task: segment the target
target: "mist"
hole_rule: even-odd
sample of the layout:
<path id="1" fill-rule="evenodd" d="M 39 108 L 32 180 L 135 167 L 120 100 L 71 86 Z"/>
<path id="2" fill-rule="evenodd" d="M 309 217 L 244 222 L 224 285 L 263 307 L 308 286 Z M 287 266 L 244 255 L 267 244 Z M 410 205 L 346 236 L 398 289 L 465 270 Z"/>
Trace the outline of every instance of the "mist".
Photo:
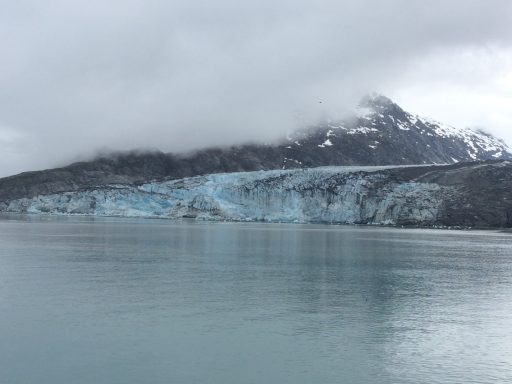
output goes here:
<path id="1" fill-rule="evenodd" d="M 102 149 L 123 150 L 139 148 L 157 148 L 163 151 L 183 152 L 204 147 L 276 140 L 288 131 L 327 117 L 335 118 L 352 108 L 366 92 L 375 91 L 386 94 L 411 111 L 431 116 L 447 123 L 479 126 L 512 144 L 512 133 L 508 132 L 512 116 L 512 3 L 507 0 L 461 0 L 420 2 L 407 0 L 293 1 L 119 1 L 1 1 L 0 26 L 0 126 L 1 176 L 60 165 L 89 156 Z"/>

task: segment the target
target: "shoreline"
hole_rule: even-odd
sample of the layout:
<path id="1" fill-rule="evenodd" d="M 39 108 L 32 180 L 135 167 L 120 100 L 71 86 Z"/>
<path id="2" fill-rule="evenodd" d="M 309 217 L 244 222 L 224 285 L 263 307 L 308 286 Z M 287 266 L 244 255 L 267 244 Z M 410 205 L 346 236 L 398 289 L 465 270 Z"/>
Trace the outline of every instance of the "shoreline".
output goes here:
<path id="1" fill-rule="evenodd" d="M 154 216 L 137 216 L 115 215 L 72 214 L 45 213 L 11 212 L 0 212 L 0 218 L 8 216 L 32 217 L 39 218 L 45 217 L 76 218 L 80 217 L 89 218 L 105 218 L 128 219 L 153 219 L 174 222 L 196 222 L 219 223 L 240 223 L 281 224 L 337 226 L 379 228 L 408 229 L 442 230 L 459 231 L 491 231 L 508 234 L 512 234 L 512 228 L 498 227 L 469 227 L 454 225 L 455 226 L 436 225 L 428 226 L 374 223 L 356 223 L 338 222 L 316 221 L 287 221 L 263 220 L 212 219 L 204 218 L 184 217 L 178 218 L 174 217 Z"/>

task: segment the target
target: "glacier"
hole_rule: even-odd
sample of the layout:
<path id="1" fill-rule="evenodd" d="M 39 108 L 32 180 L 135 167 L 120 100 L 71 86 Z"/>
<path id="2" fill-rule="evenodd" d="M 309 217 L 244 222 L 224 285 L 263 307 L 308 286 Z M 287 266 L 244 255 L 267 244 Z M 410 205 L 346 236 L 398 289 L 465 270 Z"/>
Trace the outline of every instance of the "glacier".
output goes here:
<path id="1" fill-rule="evenodd" d="M 154 181 L 138 185 L 120 184 L 102 186 L 80 190 L 13 200 L 0 210 L 7 212 L 41 214 L 119 216 L 129 217 L 188 218 L 203 220 L 221 220 L 307 223 L 312 222 L 354 224 L 416 225 L 429 226 L 436 224 L 446 196 L 453 193 L 454 187 L 412 180 L 405 181 L 398 178 L 394 167 L 323 167 L 317 168 L 212 174 L 172 180 Z"/>

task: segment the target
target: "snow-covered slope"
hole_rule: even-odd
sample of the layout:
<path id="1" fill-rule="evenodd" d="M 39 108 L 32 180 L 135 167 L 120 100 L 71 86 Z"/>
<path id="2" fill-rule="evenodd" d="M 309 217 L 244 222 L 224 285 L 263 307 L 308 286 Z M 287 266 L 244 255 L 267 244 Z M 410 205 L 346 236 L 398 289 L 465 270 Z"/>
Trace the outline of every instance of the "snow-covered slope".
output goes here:
<path id="1" fill-rule="evenodd" d="M 364 98 L 355 114 L 337 122 L 329 121 L 322 125 L 293 133 L 288 136 L 288 152 L 286 164 L 292 166 L 299 163 L 303 165 L 305 156 L 314 162 L 321 157 L 333 164 L 343 163 L 374 164 L 446 164 L 469 161 L 496 159 L 512 159 L 512 153 L 509 147 L 503 142 L 487 133 L 466 128 L 457 128 L 406 112 L 386 97 L 374 94 Z"/>

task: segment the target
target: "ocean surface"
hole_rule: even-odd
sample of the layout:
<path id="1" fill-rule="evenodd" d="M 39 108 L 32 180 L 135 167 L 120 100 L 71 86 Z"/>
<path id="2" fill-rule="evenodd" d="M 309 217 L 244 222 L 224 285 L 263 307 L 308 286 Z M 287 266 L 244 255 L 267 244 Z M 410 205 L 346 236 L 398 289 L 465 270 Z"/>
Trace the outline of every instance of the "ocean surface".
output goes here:
<path id="1" fill-rule="evenodd" d="M 340 226 L 204 222 L 137 219 L 35 216 L 0 216 L 0 384 L 54 384 L 209 383 L 213 384 L 274 383 L 380 383 L 512 383 L 512 234 L 495 231 L 449 231 Z"/>

